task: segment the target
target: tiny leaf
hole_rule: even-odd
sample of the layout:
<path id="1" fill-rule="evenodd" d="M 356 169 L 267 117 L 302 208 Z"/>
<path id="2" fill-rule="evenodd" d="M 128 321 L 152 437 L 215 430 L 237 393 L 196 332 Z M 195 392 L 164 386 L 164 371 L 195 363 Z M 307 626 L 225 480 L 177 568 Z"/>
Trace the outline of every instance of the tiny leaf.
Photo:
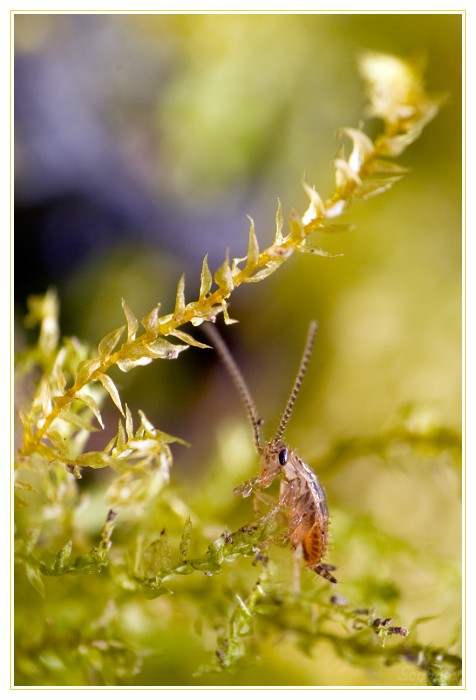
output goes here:
<path id="1" fill-rule="evenodd" d="M 154 579 L 161 570 L 161 563 L 162 544 L 160 540 L 155 540 L 146 547 L 142 554 L 141 561 L 142 575 L 147 579 Z"/>
<path id="2" fill-rule="evenodd" d="M 200 348 L 210 348 L 210 346 L 200 342 L 187 333 L 179 330 L 173 330 L 175 331 L 170 331 L 169 335 L 176 337 L 189 345 L 191 345 Z"/>
<path id="3" fill-rule="evenodd" d="M 157 432 L 155 427 L 150 421 L 145 414 L 145 412 L 139 409 L 138 413 L 139 413 L 141 427 L 143 428 L 146 434 L 151 435 L 155 438 Z"/>
<path id="4" fill-rule="evenodd" d="M 91 395 L 85 393 L 77 392 L 75 395 L 75 397 L 85 404 L 92 411 L 101 427 L 104 428 L 104 425 L 100 411 L 99 406 Z"/>
<path id="5" fill-rule="evenodd" d="M 31 566 L 29 563 L 25 563 L 25 572 L 28 580 L 35 590 L 39 593 L 41 597 L 45 597 L 45 586 L 41 575 L 39 570 L 35 567 Z"/>
<path id="6" fill-rule="evenodd" d="M 229 296 L 232 291 L 234 287 L 234 283 L 229 263 L 228 251 L 226 258 L 222 265 L 216 270 L 214 277 L 215 282 L 219 286 L 225 297 Z"/>
<path id="7" fill-rule="evenodd" d="M 161 304 L 157 304 L 152 310 L 141 319 L 141 322 L 145 330 L 154 334 L 156 334 L 158 329 L 158 316 Z"/>
<path id="8" fill-rule="evenodd" d="M 44 381 L 41 386 L 40 394 L 42 403 L 42 407 L 44 415 L 46 416 L 50 414 L 52 409 L 52 394 L 50 385 L 45 381 Z"/>
<path id="9" fill-rule="evenodd" d="M 101 366 L 102 359 L 100 357 L 96 357 L 82 362 L 78 365 L 76 376 L 76 384 L 82 386 L 86 384 L 90 381 L 92 376 L 97 369 Z"/>
<path id="10" fill-rule="evenodd" d="M 267 252 L 275 252 L 277 259 L 269 262 L 255 273 L 246 279 L 249 282 L 257 282 L 261 281 L 273 273 L 292 252 L 292 250 L 288 249 L 287 250 L 283 249 L 283 254 L 281 255 L 278 248 L 274 246 L 274 250 L 271 249 Z"/>
<path id="11" fill-rule="evenodd" d="M 122 372 L 128 372 L 138 366 L 142 366 L 152 363 L 152 356 L 148 356 L 142 353 L 142 355 L 135 358 L 125 358 L 118 361 L 117 365 Z"/>
<path id="12" fill-rule="evenodd" d="M 188 516 L 185 524 L 180 543 L 179 547 L 179 551 L 180 557 L 183 561 L 186 558 L 190 547 L 192 532 L 192 525 L 190 517 Z"/>
<path id="13" fill-rule="evenodd" d="M 355 228 L 355 224 L 333 224 L 321 223 L 318 228 L 319 232 L 329 233 L 330 234 L 346 232 L 353 230 Z"/>
<path id="14" fill-rule="evenodd" d="M 191 318 L 191 322 L 193 326 L 197 326 L 201 325 L 204 321 L 210 321 L 214 322 L 216 320 L 216 316 L 220 313 L 222 309 L 221 305 L 208 308 L 203 309 L 205 310 L 199 310 L 197 309 L 195 318 Z"/>
<path id="15" fill-rule="evenodd" d="M 366 134 L 359 130 L 350 128 L 345 128 L 340 131 L 352 140 L 353 145 L 353 149 L 348 159 L 348 164 L 355 173 L 359 173 L 366 160 L 374 151 L 374 145 L 370 138 Z"/>
<path id="16" fill-rule="evenodd" d="M 68 451 L 65 436 L 50 427 L 47 433 L 47 438 L 52 444 L 55 449 L 60 456 L 65 456 Z"/>
<path id="17" fill-rule="evenodd" d="M 132 439 L 134 437 L 133 424 L 132 414 L 127 404 L 125 405 L 126 419 L 125 426 L 128 440 Z"/>
<path id="18" fill-rule="evenodd" d="M 184 293 L 185 283 L 185 275 L 182 275 L 179 281 L 177 288 L 175 305 L 174 316 L 175 320 L 181 319 L 185 311 L 185 297 Z"/>
<path id="19" fill-rule="evenodd" d="M 75 463 L 76 467 L 87 467 L 95 469 L 99 468 L 103 468 L 110 465 L 110 461 L 108 455 L 102 452 L 90 451 L 82 454 L 75 458 Z"/>
<path id="20" fill-rule="evenodd" d="M 128 340 L 134 340 L 139 324 L 138 320 L 135 316 L 130 308 L 127 304 L 123 298 L 122 301 L 122 306 L 124 313 L 126 317 L 127 325 L 127 334 Z"/>
<path id="21" fill-rule="evenodd" d="M 406 132 L 385 140 L 384 144 L 381 146 L 380 151 L 384 156 L 397 157 L 412 143 L 420 136 L 423 126 L 424 125 L 417 124 L 416 126 Z"/>
<path id="22" fill-rule="evenodd" d="M 325 214 L 326 218 L 334 218 L 340 216 L 344 212 L 348 205 L 348 202 L 344 199 L 340 198 L 336 200 L 332 200 L 326 207 Z"/>
<path id="23" fill-rule="evenodd" d="M 99 343 L 98 348 L 98 354 L 104 357 L 109 356 L 116 346 L 124 332 L 126 327 L 124 325 L 107 334 Z"/>
<path id="24" fill-rule="evenodd" d="M 97 379 L 101 382 L 115 404 L 120 411 L 123 416 L 124 413 L 118 390 L 112 379 L 106 374 L 100 374 Z"/>
<path id="25" fill-rule="evenodd" d="M 311 201 L 309 206 L 302 218 L 302 225 L 307 226 L 314 221 L 323 217 L 324 211 L 324 205 L 321 198 L 314 187 L 310 187 L 306 182 L 303 182 L 303 187 Z M 295 227 L 294 227 L 294 232 L 299 230 Z"/>
<path id="26" fill-rule="evenodd" d="M 361 180 L 358 174 L 347 161 L 341 158 L 337 158 L 334 162 L 335 168 L 335 176 L 336 186 L 339 191 L 345 189 L 350 182 L 361 184 Z"/>
<path id="27" fill-rule="evenodd" d="M 276 230 L 274 242 L 275 245 L 281 245 L 284 239 L 282 232 L 283 228 L 283 221 L 282 206 L 280 201 L 278 198 L 278 208 L 276 214 Z"/>
<path id="28" fill-rule="evenodd" d="M 382 174 L 396 174 L 404 175 L 408 173 L 409 169 L 394 162 L 383 159 L 374 159 L 367 165 L 367 172 L 371 173 Z"/>
<path id="29" fill-rule="evenodd" d="M 78 428 L 86 430 L 90 432 L 95 432 L 97 429 L 90 424 L 89 420 L 80 415 L 68 410 L 61 410 L 57 417 L 73 425 Z"/>
<path id="30" fill-rule="evenodd" d="M 340 253 L 333 254 L 335 253 L 330 253 L 324 250 L 317 246 L 305 242 L 296 249 L 300 252 L 307 253 L 332 258 L 337 257 L 341 257 L 344 255 Z"/>
<path id="31" fill-rule="evenodd" d="M 152 543 L 145 551 L 143 556 L 148 568 L 149 573 L 157 574 L 160 571 L 167 571 L 171 566 L 172 559 L 166 530 L 165 529 L 160 532 L 160 537 Z"/>
<path id="32" fill-rule="evenodd" d="M 208 255 L 205 255 L 202 265 L 202 268 L 200 280 L 200 287 L 199 298 L 202 299 L 208 294 L 211 288 L 213 280 L 208 264 Z"/>
<path id="33" fill-rule="evenodd" d="M 156 437 L 160 442 L 161 444 L 176 443 L 186 447 L 192 446 L 186 441 L 181 438 L 173 436 L 157 429 L 155 429 Z"/>
<path id="34" fill-rule="evenodd" d="M 69 561 L 71 556 L 72 548 L 72 542 L 70 539 L 66 544 L 58 553 L 55 560 L 54 565 L 54 573 L 62 573 Z"/>
<path id="35" fill-rule="evenodd" d="M 118 425 L 118 430 L 116 438 L 116 444 L 114 449 L 117 451 L 122 451 L 126 443 L 126 436 L 124 428 L 121 420 L 119 420 Z"/>
<path id="36" fill-rule="evenodd" d="M 395 176 L 379 179 L 372 179 L 364 181 L 355 191 L 355 196 L 364 200 L 382 193 L 389 189 L 397 182 L 402 179 L 402 176 Z"/>
<path id="37" fill-rule="evenodd" d="M 163 337 L 160 337 L 155 340 L 145 345 L 145 350 L 150 358 L 176 359 L 181 352 L 187 349 L 188 345 L 176 345 L 171 343 Z"/>
<path id="38" fill-rule="evenodd" d="M 55 379 L 58 391 L 61 393 L 64 393 L 66 386 L 67 382 L 66 377 L 59 362 L 57 361 L 53 370 L 53 375 Z"/>
<path id="39" fill-rule="evenodd" d="M 238 322 L 237 320 L 230 318 L 229 314 L 228 313 L 228 309 L 226 301 L 223 301 L 222 306 L 222 310 L 224 321 L 226 325 L 230 325 Z"/>
<path id="40" fill-rule="evenodd" d="M 259 258 L 259 247 L 257 239 L 255 233 L 255 228 L 253 218 L 249 217 L 250 222 L 249 239 L 245 270 L 250 270 L 256 268 L 258 264 Z"/>

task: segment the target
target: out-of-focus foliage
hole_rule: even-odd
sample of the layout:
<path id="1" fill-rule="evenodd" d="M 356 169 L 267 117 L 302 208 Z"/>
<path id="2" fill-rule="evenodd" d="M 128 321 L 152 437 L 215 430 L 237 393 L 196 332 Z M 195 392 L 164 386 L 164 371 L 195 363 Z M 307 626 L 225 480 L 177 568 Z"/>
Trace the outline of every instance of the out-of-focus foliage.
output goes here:
<path id="1" fill-rule="evenodd" d="M 359 65 L 368 89 L 368 117 L 379 119 L 379 135 L 371 138 L 362 128 L 343 128 L 334 164 L 335 187 L 327 199 L 305 182 L 309 203 L 302 214 L 292 213 L 286 233 L 280 205 L 272 244 L 261 248 L 251 221 L 246 258 L 226 258 L 212 273 L 205 255 L 195 301 L 186 301 L 184 276 L 180 279 L 170 312 L 162 316 L 157 304 L 140 321 L 123 301 L 124 323 L 104 336 L 95 351 L 73 338 L 60 339 L 56 293 L 30 298 L 28 324 L 40 326 L 39 341 L 19 356 L 21 374 L 33 373 L 37 384 L 31 403 L 22 410 L 23 444 L 19 451 L 16 478 L 17 509 L 16 682 L 23 685 L 142 684 L 333 684 L 460 685 L 458 512 L 460 437 L 453 407 L 440 419 L 422 382 L 391 428 L 389 412 L 379 430 L 355 437 L 375 413 L 366 406 L 375 392 L 369 368 L 361 385 L 355 380 L 353 403 L 363 408 L 354 433 L 338 393 L 353 371 L 350 363 L 330 368 L 324 381 L 337 387 L 320 400 L 320 410 L 330 422 L 337 411 L 341 412 L 326 443 L 310 435 L 306 446 L 328 492 L 332 516 L 333 554 L 342 582 L 336 593 L 304 571 L 299 595 L 291 592 L 290 551 L 273 546 L 267 526 L 257 527 L 232 488 L 255 468 L 244 437 L 236 425 L 226 426 L 218 416 L 219 453 L 208 453 L 208 465 L 199 465 L 200 452 L 191 450 L 194 472 L 171 473 L 173 437 L 155 427 L 139 407 L 137 420 L 124 399 L 121 374 L 158 359 L 183 359 L 182 351 L 193 346 L 201 356 L 206 347 L 194 328 L 188 333 L 181 329 L 189 321 L 196 327 L 222 313 L 229 323 L 228 302 L 239 286 L 261 281 L 289 266 L 291 276 L 282 278 L 289 294 L 276 305 L 281 335 L 292 339 L 298 318 L 320 315 L 305 281 L 293 267 L 293 252 L 312 252 L 324 257 L 339 253 L 327 235 L 350 230 L 347 221 L 334 223 L 353 202 L 384 193 L 407 172 L 393 160 L 413 142 L 435 113 L 439 100 L 426 95 L 417 64 L 373 52 L 362 52 Z M 346 332 L 361 370 L 366 346 L 381 363 L 395 362 L 393 339 L 402 323 L 401 301 L 391 295 L 393 279 L 383 285 L 380 297 L 375 276 L 335 308 L 335 324 L 357 317 Z M 199 30 L 208 20 L 201 17 L 196 28 L 185 20 L 180 29 L 191 43 L 205 41 Z M 259 287 L 249 287 L 255 299 L 254 320 L 265 330 L 270 324 L 256 300 Z M 111 432 L 106 397 L 121 413 L 117 432 Z M 173 405 L 175 386 L 171 383 L 163 405 Z M 363 323 L 362 338 L 354 345 L 352 335 Z M 399 390 L 395 387 L 392 407 L 399 408 Z M 323 289 L 330 272 L 321 267 Z M 406 215 L 402 211 L 398 225 L 404 231 Z M 179 19 L 163 18 L 171 26 Z M 105 428 L 109 438 L 98 440 Z"/>

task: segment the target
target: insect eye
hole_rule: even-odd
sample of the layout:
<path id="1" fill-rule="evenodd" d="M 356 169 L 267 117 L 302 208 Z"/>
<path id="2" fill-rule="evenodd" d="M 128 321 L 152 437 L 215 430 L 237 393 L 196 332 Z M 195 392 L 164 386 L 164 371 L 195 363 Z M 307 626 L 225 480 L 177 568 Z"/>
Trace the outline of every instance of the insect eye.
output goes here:
<path id="1" fill-rule="evenodd" d="M 286 448 L 282 448 L 284 449 L 281 449 L 278 455 L 278 460 L 280 465 L 284 467 L 288 460 L 288 449 Z"/>

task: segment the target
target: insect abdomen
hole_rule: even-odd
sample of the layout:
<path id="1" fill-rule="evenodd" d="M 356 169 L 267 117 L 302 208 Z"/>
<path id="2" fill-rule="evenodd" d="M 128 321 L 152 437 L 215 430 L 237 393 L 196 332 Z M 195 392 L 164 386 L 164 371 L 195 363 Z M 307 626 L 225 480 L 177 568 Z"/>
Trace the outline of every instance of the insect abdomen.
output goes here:
<path id="1" fill-rule="evenodd" d="M 324 555 L 326 549 L 327 539 L 327 534 L 326 530 L 319 521 L 314 523 L 314 524 L 304 537 L 302 543 L 303 556 L 307 566 L 311 567 L 319 563 Z"/>

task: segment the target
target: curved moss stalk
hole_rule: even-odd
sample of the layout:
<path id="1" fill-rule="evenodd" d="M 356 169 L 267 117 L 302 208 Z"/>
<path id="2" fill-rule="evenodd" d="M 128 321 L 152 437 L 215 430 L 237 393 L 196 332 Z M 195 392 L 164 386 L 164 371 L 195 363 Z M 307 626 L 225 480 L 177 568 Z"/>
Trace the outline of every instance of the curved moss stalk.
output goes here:
<path id="1" fill-rule="evenodd" d="M 369 102 L 366 115 L 382 119 L 383 131 L 373 142 L 361 129 L 346 128 L 341 130 L 341 148 L 335 163 L 335 190 L 325 201 L 313 188 L 304 182 L 304 188 L 311 202 L 302 216 L 294 212 L 289 219 L 289 232 L 283 236 L 283 216 L 279 205 L 276 218 L 276 230 L 272 245 L 260 251 L 252 220 L 246 257 L 230 261 L 228 252 L 223 264 L 211 275 L 206 255 L 202 266 L 199 298 L 186 304 L 184 276 L 178 283 L 174 313 L 159 317 L 160 305 L 155 306 L 141 321 L 144 332 L 138 334 L 139 322 L 127 305 L 122 302 L 127 324 L 108 333 L 99 343 L 97 355 L 80 363 L 72 384 L 68 389 L 58 361 L 54 364 L 50 379 L 48 401 L 43 400 L 43 411 L 24 417 L 24 443 L 20 454 L 23 458 L 34 453 L 41 445 L 55 453 L 55 423 L 60 420 L 78 425 L 78 417 L 70 409 L 72 403 L 78 401 L 89 409 L 101 424 L 100 410 L 93 397 L 82 390 L 91 382 L 100 382 L 124 416 L 124 412 L 117 387 L 107 373 L 113 365 L 126 372 L 139 365 L 147 364 L 155 359 L 174 359 L 190 345 L 206 347 L 180 328 L 188 323 L 199 325 L 205 321 L 212 321 L 222 312 L 226 322 L 231 323 L 226 306 L 233 291 L 243 284 L 259 282 L 273 273 L 296 252 L 308 252 L 320 255 L 328 254 L 308 241 L 312 233 L 339 231 L 349 227 L 336 225 L 332 222 L 347 210 L 354 199 L 366 199 L 386 191 L 404 175 L 405 169 L 388 159 L 397 156 L 419 136 L 424 126 L 436 114 L 440 100 L 427 96 L 421 77 L 414 65 L 395 57 L 367 52 L 360 56 L 359 67 L 366 86 Z M 345 155 L 344 136 L 352 145 L 349 155 Z M 58 455 L 59 460 L 71 461 L 70 455 Z M 116 350 L 125 331 L 128 339 Z M 182 344 L 170 343 L 169 337 L 177 338 Z"/>

